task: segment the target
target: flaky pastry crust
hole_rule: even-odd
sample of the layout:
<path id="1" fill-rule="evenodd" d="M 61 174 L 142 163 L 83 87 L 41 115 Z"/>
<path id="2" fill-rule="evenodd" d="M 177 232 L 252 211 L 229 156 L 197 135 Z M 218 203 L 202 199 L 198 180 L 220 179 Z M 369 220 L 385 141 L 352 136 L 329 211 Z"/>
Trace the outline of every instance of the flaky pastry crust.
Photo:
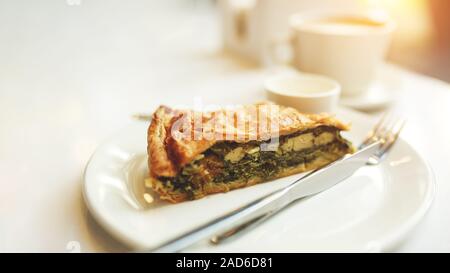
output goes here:
<path id="1" fill-rule="evenodd" d="M 293 108 L 275 105 L 270 103 L 262 103 L 236 108 L 234 112 L 229 110 L 220 110 L 203 113 L 186 110 L 175 110 L 165 106 L 160 106 L 153 115 L 151 123 L 148 129 L 148 161 L 151 178 L 164 177 L 175 177 L 181 168 L 218 142 L 228 137 L 231 141 L 243 143 L 253 140 L 261 141 L 268 140 L 275 136 L 281 136 L 325 125 L 334 127 L 340 130 L 349 130 L 349 125 L 343 123 L 329 114 L 303 114 Z M 195 140 L 194 136 L 195 132 L 190 132 L 190 138 L 184 137 L 179 137 L 179 131 L 173 132 L 175 127 L 180 128 L 195 128 L 195 121 L 199 117 L 203 124 L 214 124 L 213 128 L 206 129 L 202 128 L 202 133 L 208 130 L 209 135 L 216 136 L 205 139 Z M 255 113 L 255 105 L 257 109 L 258 115 L 262 115 L 267 118 L 253 120 L 258 128 L 262 127 L 261 120 L 266 121 L 270 132 L 260 133 L 264 130 L 250 130 L 251 126 L 245 126 L 243 131 L 238 123 L 244 120 L 251 120 Z M 271 106 L 277 107 L 277 115 L 271 115 L 269 111 L 274 111 Z M 232 113 L 232 117 L 226 118 L 226 113 Z M 277 124 L 273 129 L 269 124 Z"/>

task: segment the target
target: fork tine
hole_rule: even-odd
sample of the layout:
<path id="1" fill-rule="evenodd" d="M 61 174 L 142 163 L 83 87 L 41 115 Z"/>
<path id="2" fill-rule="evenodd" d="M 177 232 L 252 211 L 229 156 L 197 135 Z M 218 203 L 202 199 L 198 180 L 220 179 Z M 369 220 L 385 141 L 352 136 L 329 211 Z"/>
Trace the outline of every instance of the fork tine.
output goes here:
<path id="1" fill-rule="evenodd" d="M 377 139 L 379 139 L 382 143 L 382 147 L 386 145 L 389 141 L 393 131 L 398 121 L 394 116 L 390 115 L 389 117 L 382 128 L 380 130 L 378 136 L 377 134 Z"/>
<path id="2" fill-rule="evenodd" d="M 371 129 L 366 137 L 358 148 L 359 149 L 361 149 L 367 146 L 376 141 L 381 132 L 382 128 L 386 127 L 385 126 L 386 120 L 388 116 L 388 114 L 389 113 L 385 112 L 375 126 Z"/>
<path id="3" fill-rule="evenodd" d="M 385 113 L 380 120 L 369 133 L 367 137 L 359 147 L 359 149 L 363 148 L 372 143 L 376 141 L 380 141 L 381 145 L 379 149 L 366 164 L 371 165 L 375 165 L 379 164 L 389 151 L 396 142 L 407 120 L 396 118 L 394 115 Z"/>
<path id="4" fill-rule="evenodd" d="M 385 137 L 386 141 L 381 147 L 377 154 L 379 158 L 382 158 L 392 147 L 396 142 L 398 138 L 400 133 L 404 127 L 406 123 L 406 120 L 402 119 L 400 119 L 393 123 L 393 124 Z"/>

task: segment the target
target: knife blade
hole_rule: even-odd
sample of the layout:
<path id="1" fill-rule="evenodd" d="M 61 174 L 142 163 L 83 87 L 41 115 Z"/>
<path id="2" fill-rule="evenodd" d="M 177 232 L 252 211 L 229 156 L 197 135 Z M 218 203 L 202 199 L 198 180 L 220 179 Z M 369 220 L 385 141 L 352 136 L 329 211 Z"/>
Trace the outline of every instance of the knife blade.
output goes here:
<path id="1" fill-rule="evenodd" d="M 273 209 L 262 215 L 258 215 L 244 223 L 226 231 L 218 235 L 213 236 L 210 240 L 212 243 L 217 244 L 235 237 L 244 233 L 244 231 L 249 230 L 265 221 L 287 205 L 297 200 L 305 198 L 322 192 L 330 188 L 349 177 L 357 170 L 366 164 L 379 147 L 380 143 L 377 142 L 364 148 L 352 155 L 347 155 L 340 160 L 333 162 L 326 166 L 308 174 L 281 190 L 285 191 L 285 201 Z"/>
<path id="2" fill-rule="evenodd" d="M 372 155 L 379 149 L 380 143 L 376 142 L 350 155 L 347 155 L 340 159 L 310 173 L 297 180 L 286 187 L 260 198 L 221 217 L 215 219 L 164 243 L 150 250 L 152 252 L 177 252 L 202 240 L 209 238 L 217 234 L 229 234 L 233 235 L 235 230 L 239 231 L 247 228 L 255 223 L 259 223 L 296 200 L 319 193 L 333 186 L 351 176 L 357 170 L 366 164 Z"/>

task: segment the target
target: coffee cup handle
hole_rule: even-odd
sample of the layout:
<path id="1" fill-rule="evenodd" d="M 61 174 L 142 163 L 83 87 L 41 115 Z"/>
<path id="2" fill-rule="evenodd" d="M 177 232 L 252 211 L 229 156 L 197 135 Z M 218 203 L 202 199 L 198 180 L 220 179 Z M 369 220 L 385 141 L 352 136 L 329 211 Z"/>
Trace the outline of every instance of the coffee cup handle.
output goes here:
<path id="1" fill-rule="evenodd" d="M 285 37 L 278 39 L 273 39 L 269 44 L 269 63 L 277 65 L 293 65 L 294 48 L 295 38 L 293 33 L 289 33 Z"/>
<path id="2" fill-rule="evenodd" d="M 250 26 L 250 18 L 255 9 L 255 5 L 238 5 L 229 0 L 222 0 L 218 3 L 222 10 L 225 22 L 227 28 L 234 40 L 238 42 L 244 42 L 249 39 L 250 33 L 249 24 Z"/>
<path id="3" fill-rule="evenodd" d="M 234 33 L 236 38 L 241 41 L 248 39 L 248 35 L 249 28 L 248 23 L 249 25 L 248 19 L 249 21 L 249 10 L 246 8 L 235 8 L 232 15 L 233 15 L 233 19 L 234 23 L 233 22 L 234 28 Z"/>

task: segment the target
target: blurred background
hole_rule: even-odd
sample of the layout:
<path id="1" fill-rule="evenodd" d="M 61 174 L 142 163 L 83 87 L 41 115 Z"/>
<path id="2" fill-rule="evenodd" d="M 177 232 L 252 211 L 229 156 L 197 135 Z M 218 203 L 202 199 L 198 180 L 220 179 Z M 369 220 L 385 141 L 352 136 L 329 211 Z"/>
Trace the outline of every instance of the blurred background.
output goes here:
<path id="1" fill-rule="evenodd" d="M 308 1 L 300 0 L 219 0 L 216 2 L 231 2 L 235 5 L 259 6 L 265 12 L 262 20 L 257 22 L 258 26 L 268 21 L 267 25 L 262 32 L 275 36 L 284 30 L 282 25 L 291 14 L 321 10 L 343 11 L 354 10 L 369 10 L 376 13 L 387 14 L 397 22 L 398 27 L 394 37 L 392 46 L 388 54 L 388 60 L 411 70 L 450 82 L 450 1 L 446 0 L 331 0 Z M 199 3 L 200 1 L 192 1 Z"/>
<path id="2" fill-rule="evenodd" d="M 366 0 L 367 4 L 375 8 L 386 10 L 398 22 L 398 27 L 388 59 L 403 66 L 412 70 L 450 82 L 450 1 L 446 0 Z"/>

